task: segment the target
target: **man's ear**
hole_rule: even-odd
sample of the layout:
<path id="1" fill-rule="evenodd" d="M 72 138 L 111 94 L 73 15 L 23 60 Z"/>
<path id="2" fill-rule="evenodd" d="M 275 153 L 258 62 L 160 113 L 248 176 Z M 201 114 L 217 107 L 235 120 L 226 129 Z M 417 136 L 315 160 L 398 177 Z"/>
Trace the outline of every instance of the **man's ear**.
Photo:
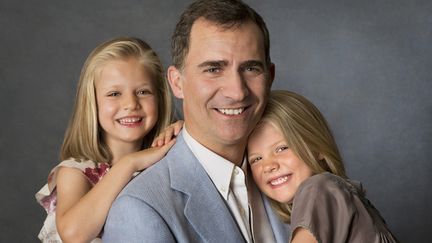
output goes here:
<path id="1" fill-rule="evenodd" d="M 183 99 L 183 94 L 181 72 L 174 66 L 169 66 L 168 70 L 167 71 L 167 78 L 169 82 L 171 89 L 175 97 L 180 98 L 178 99 Z"/>
<path id="2" fill-rule="evenodd" d="M 271 87 L 274 79 L 275 77 L 275 64 L 273 63 L 271 63 L 269 69 L 269 82 L 270 82 L 269 86 Z"/>

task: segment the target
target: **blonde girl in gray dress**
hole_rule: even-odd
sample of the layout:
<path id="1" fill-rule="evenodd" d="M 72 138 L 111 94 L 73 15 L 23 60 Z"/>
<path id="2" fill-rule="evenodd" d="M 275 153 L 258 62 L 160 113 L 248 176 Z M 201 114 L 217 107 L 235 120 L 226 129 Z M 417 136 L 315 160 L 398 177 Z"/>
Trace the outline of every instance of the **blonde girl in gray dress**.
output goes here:
<path id="1" fill-rule="evenodd" d="M 248 144 L 248 158 L 254 179 L 258 187 L 271 199 L 273 207 L 283 221 L 290 224 L 292 232 L 289 242 L 318 242 L 327 243 L 350 242 L 397 242 L 377 210 L 366 198 L 360 183 L 352 181 L 347 178 L 342 160 L 331 132 L 323 116 L 313 104 L 300 95 L 287 91 L 272 91 L 269 102 L 262 119 L 251 135 Z"/>

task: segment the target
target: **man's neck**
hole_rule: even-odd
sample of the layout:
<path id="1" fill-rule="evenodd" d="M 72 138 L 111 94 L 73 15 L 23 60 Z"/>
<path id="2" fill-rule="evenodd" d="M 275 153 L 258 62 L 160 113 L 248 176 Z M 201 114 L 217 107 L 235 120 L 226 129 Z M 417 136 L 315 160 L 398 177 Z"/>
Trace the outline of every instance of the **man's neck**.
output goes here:
<path id="1" fill-rule="evenodd" d="M 231 144 L 228 145 L 220 143 L 215 142 L 211 142 L 208 140 L 202 139 L 201 140 L 199 136 L 194 136 L 194 134 L 191 134 L 190 130 L 187 129 L 187 125 L 185 123 L 184 128 L 191 137 L 203 146 L 220 156 L 229 161 L 237 166 L 241 166 L 242 162 L 243 162 L 246 144 L 246 141 L 241 143 Z"/>

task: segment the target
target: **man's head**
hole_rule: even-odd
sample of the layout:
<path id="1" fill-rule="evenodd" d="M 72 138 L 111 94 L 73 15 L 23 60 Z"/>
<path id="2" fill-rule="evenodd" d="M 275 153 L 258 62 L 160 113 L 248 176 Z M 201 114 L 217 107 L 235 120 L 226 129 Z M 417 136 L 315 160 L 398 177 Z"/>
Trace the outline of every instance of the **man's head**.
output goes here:
<path id="1" fill-rule="evenodd" d="M 230 29 L 250 21 L 256 24 L 262 33 L 264 44 L 265 57 L 267 66 L 271 65 L 270 54 L 270 48 L 269 33 L 265 23 L 260 15 L 247 5 L 239 0 L 199 0 L 192 3 L 182 14 L 173 34 L 171 44 L 171 52 L 174 66 L 178 69 L 182 69 L 184 64 L 184 60 L 190 48 L 190 37 L 192 26 L 196 20 L 202 18 L 222 28 Z"/>
<path id="2" fill-rule="evenodd" d="M 234 162 L 241 160 L 248 136 L 261 117 L 274 75 L 274 66 L 270 62 L 268 50 L 268 33 L 262 18 L 246 5 L 239 1 L 230 0 L 210 1 L 203 0 L 192 3 L 182 16 L 172 39 L 174 66 L 170 66 L 168 70 L 168 76 L 174 95 L 183 100 L 183 108 L 186 128 L 192 136 L 205 146 L 220 155 Z"/>

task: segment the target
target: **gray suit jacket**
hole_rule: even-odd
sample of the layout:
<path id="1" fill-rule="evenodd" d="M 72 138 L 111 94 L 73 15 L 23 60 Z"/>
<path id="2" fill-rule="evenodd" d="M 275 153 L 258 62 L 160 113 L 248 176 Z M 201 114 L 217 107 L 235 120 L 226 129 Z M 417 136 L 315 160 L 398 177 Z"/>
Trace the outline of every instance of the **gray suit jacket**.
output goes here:
<path id="1" fill-rule="evenodd" d="M 240 230 L 228 207 L 202 166 L 187 146 L 181 134 L 176 143 L 168 153 L 165 158 L 140 174 L 127 185 L 114 202 L 110 210 L 104 229 L 103 242 L 217 242 L 229 243 L 245 242 Z M 288 238 L 287 226 L 279 221 L 270 208 L 268 202 L 264 199 L 266 208 L 277 242 L 286 242 Z"/>

